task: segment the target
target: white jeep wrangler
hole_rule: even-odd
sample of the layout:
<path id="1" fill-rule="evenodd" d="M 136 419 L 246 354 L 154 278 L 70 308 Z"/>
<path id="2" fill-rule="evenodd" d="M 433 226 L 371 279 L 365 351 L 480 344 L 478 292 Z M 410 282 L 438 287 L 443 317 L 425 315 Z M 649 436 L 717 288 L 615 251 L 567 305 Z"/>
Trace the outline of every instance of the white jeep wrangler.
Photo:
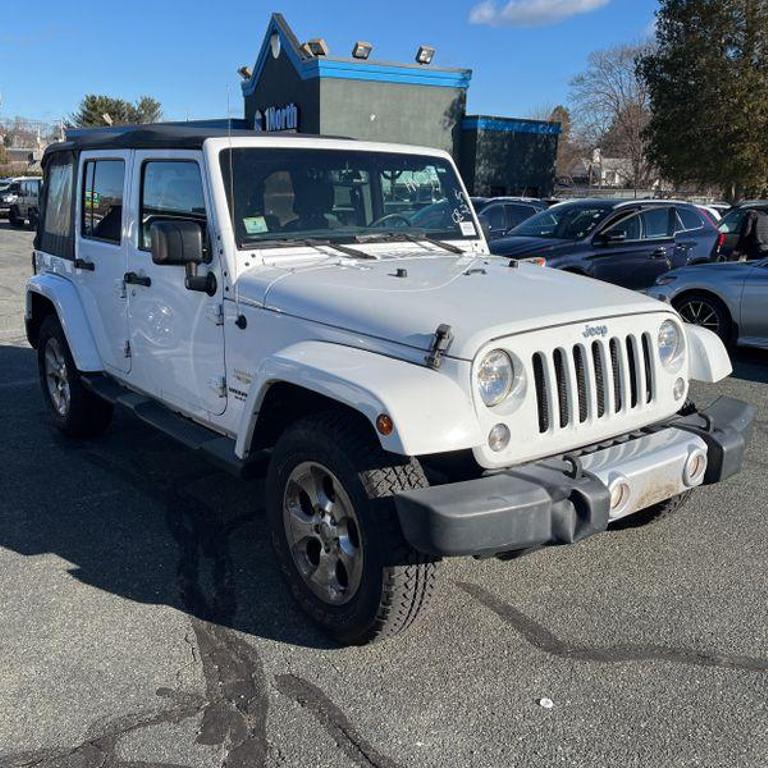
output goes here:
<path id="1" fill-rule="evenodd" d="M 266 507 L 278 560 L 302 607 L 342 642 L 363 642 L 397 633 L 410 625 L 432 594 L 436 564 L 442 556 L 503 554 L 578 541 L 643 508 L 675 509 L 693 487 L 721 481 L 739 471 L 754 414 L 751 406 L 723 397 L 700 414 L 687 399 L 690 379 L 714 383 L 732 370 L 723 345 L 711 332 L 683 324 L 671 307 L 648 297 L 559 271 L 492 257 L 451 157 L 437 150 L 321 138 L 159 126 L 86 131 L 46 150 L 43 201 L 26 304 L 27 338 L 38 351 L 41 386 L 55 424 L 68 435 L 94 435 L 106 430 L 116 403 L 244 478 L 266 471 Z"/>

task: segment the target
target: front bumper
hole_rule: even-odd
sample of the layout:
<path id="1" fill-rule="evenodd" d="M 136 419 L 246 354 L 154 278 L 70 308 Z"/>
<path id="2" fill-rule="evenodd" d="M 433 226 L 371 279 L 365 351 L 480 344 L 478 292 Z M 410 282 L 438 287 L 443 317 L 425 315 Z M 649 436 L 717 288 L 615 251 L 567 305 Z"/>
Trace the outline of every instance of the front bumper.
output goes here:
<path id="1" fill-rule="evenodd" d="M 473 480 L 403 492 L 394 497 L 404 537 L 416 550 L 435 556 L 486 555 L 527 549 L 544 545 L 573 543 L 605 530 L 611 522 L 675 496 L 697 486 L 718 483 L 740 472 L 756 411 L 751 405 L 723 396 L 706 409 L 688 416 L 679 416 L 611 442 L 571 454 L 513 468 Z M 623 498 L 621 505 L 611 508 L 611 494 Z M 692 466 L 701 468 L 691 476 Z M 694 462 L 694 457 L 703 458 L 703 463 Z"/>

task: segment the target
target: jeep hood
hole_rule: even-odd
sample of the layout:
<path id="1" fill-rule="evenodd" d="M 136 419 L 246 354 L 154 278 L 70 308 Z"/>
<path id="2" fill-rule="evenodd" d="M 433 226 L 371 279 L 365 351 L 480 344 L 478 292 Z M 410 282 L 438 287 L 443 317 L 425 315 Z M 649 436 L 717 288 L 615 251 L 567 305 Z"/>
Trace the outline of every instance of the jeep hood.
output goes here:
<path id="1" fill-rule="evenodd" d="M 612 316 L 661 311 L 666 307 L 656 300 L 609 284 L 547 268 L 524 264 L 512 269 L 506 260 L 490 257 L 420 256 L 413 258 L 308 265 L 290 268 L 253 267 L 238 280 L 239 296 L 271 310 L 379 339 L 428 351 L 438 325 L 449 324 L 455 337 L 448 354 L 453 357 L 471 360 L 481 346 L 494 338 L 560 324 L 592 321 Z"/>

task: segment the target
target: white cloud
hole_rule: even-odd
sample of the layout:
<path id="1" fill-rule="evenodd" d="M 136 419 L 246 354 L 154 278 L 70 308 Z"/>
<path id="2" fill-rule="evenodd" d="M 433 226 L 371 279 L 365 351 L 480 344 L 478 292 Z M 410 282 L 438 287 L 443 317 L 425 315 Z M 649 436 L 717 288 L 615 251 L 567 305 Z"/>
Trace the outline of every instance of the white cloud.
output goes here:
<path id="1" fill-rule="evenodd" d="M 495 26 L 544 26 L 558 23 L 572 16 L 592 12 L 608 4 L 611 0 L 509 0 L 499 8 L 494 0 L 483 0 L 470 10 L 469 21 L 473 24 Z"/>

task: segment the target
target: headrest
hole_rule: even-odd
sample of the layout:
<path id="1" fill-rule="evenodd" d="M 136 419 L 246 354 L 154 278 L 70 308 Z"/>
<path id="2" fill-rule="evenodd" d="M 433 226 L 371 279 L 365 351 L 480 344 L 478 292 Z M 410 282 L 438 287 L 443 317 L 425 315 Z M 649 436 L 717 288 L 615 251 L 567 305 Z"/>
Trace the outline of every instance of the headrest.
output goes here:
<path id="1" fill-rule="evenodd" d="M 325 178 L 293 177 L 294 197 L 293 210 L 298 216 L 319 215 L 331 212 L 334 204 L 334 188 L 332 182 Z"/>

